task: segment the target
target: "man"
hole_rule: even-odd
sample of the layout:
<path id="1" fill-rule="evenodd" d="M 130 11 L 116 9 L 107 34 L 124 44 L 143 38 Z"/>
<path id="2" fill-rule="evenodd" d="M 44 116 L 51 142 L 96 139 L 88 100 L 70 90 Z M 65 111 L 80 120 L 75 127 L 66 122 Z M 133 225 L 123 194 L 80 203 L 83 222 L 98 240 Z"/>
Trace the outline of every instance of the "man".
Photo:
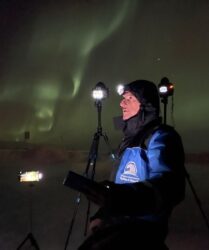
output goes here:
<path id="1" fill-rule="evenodd" d="M 160 102 L 157 88 L 154 83 L 144 80 L 138 80 L 125 85 L 122 95 L 123 98 L 119 105 L 122 109 L 123 129 L 124 137 L 118 149 L 117 155 L 120 161 L 119 165 L 115 172 L 114 178 L 114 182 L 103 182 L 108 189 L 103 199 L 97 199 L 97 195 L 89 198 L 101 206 L 99 210 L 91 219 L 90 228 L 92 234 L 79 249 L 81 250 L 86 249 L 141 249 L 145 250 L 158 249 L 167 249 L 164 243 L 167 232 L 168 220 L 174 207 L 184 199 L 185 183 L 184 158 L 184 152 L 180 136 L 172 127 L 162 124 L 160 116 Z"/>

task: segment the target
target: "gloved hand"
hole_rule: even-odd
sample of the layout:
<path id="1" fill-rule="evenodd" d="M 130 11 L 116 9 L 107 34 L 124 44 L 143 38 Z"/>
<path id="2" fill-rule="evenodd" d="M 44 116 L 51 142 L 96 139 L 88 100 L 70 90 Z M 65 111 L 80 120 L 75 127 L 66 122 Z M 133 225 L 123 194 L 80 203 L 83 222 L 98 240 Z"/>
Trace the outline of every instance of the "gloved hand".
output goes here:
<path id="1" fill-rule="evenodd" d="M 88 230 L 89 228 L 89 233 L 91 234 L 95 232 L 101 228 L 104 224 L 104 221 L 102 219 L 98 218 L 97 218 L 93 220 L 89 223 L 89 227 Z"/>
<path id="2" fill-rule="evenodd" d="M 110 194 L 110 191 L 113 185 L 115 185 L 114 183 L 106 180 L 105 181 L 99 182 L 100 186 L 98 189 L 91 189 L 87 195 L 86 193 L 86 197 L 92 202 L 93 202 L 101 207 L 105 205 L 107 201 Z"/>

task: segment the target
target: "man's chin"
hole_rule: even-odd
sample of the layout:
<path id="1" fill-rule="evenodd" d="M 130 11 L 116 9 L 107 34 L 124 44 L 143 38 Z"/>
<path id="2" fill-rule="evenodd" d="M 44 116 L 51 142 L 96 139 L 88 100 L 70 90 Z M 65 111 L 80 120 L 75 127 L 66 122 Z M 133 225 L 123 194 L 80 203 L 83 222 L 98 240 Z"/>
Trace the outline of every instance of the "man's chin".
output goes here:
<path id="1" fill-rule="evenodd" d="M 125 121 L 129 119 L 130 117 L 125 115 L 124 114 L 122 118 L 123 120 L 124 121 Z"/>
<path id="2" fill-rule="evenodd" d="M 123 115 L 122 118 L 123 121 L 126 121 L 133 117 L 134 117 L 138 114 L 132 115 L 128 114 L 130 115 L 125 114 L 127 115 Z"/>

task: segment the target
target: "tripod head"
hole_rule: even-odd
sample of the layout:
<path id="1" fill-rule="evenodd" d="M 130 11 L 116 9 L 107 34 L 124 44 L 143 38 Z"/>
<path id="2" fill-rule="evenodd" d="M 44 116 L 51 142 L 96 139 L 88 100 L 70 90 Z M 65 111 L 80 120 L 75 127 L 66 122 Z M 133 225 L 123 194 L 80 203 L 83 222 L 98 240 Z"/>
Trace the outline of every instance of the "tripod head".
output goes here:
<path id="1" fill-rule="evenodd" d="M 168 98 L 169 96 L 173 96 L 174 92 L 174 87 L 173 83 L 170 83 L 169 79 L 167 77 L 163 77 L 161 80 L 161 81 L 158 86 L 159 94 L 159 95 L 161 99 L 161 101 L 164 105 L 164 124 L 166 124 L 166 119 L 167 115 L 166 111 L 168 102 Z"/>

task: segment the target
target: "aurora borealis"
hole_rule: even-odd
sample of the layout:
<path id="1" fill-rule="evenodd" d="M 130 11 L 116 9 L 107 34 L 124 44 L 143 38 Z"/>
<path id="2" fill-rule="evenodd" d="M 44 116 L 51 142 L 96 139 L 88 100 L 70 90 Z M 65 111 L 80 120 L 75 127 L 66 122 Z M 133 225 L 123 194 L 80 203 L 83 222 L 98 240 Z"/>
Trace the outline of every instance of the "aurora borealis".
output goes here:
<path id="1" fill-rule="evenodd" d="M 91 91 L 97 82 L 102 81 L 110 88 L 110 98 L 104 101 L 103 110 L 103 126 L 113 144 L 116 145 L 121 134 L 113 129 L 112 117 L 119 115 L 120 111 L 118 103 L 119 99 L 115 93 L 115 87 L 118 83 L 129 82 L 136 79 L 148 79 L 158 84 L 162 77 L 166 76 L 175 84 L 174 111 L 175 126 L 182 136 L 186 151 L 191 152 L 200 152 L 207 151 L 209 130 L 208 132 L 209 118 L 207 112 L 209 104 L 208 92 L 209 88 L 208 61 L 209 49 L 208 44 L 209 34 L 208 30 L 209 20 L 209 2 L 192 0 L 188 1 L 161 0 L 157 1 L 118 0 L 110 1 L 87 0 L 67 1 L 35 1 L 1 1 L 0 6 L 0 115 L 0 141 L 19 141 L 24 140 L 24 131 L 30 131 L 31 143 L 41 143 L 61 145 L 74 149 L 88 149 L 92 134 L 96 128 L 96 111 L 91 96 Z M 169 99 L 168 117 L 170 124 L 171 102 Z"/>

